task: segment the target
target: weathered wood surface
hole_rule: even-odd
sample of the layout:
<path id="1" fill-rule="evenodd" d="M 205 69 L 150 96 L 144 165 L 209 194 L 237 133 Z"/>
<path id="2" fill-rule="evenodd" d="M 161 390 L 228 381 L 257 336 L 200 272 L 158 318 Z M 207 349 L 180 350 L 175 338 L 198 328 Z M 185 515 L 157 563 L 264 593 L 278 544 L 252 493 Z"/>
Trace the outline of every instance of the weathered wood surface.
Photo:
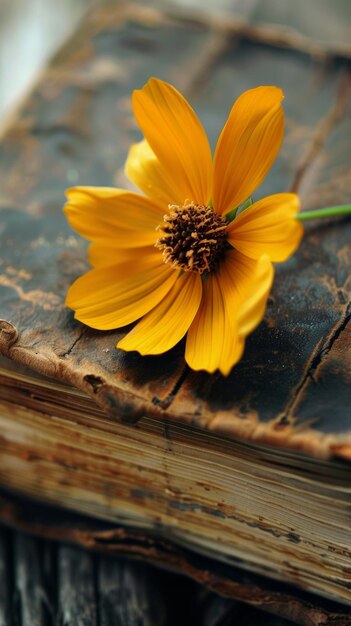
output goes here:
<path id="1" fill-rule="evenodd" d="M 14 596 L 14 604 L 17 621 L 26 626 L 45 626 L 45 603 L 47 599 L 43 584 L 43 576 L 40 564 L 39 549 L 38 543 L 34 540 L 24 535 L 18 534 L 14 536 L 14 579 L 15 583 Z"/>
<path id="2" fill-rule="evenodd" d="M 3 528 L 0 534 L 0 626 L 7 626 L 10 622 L 11 609 L 10 606 L 11 602 L 10 589 L 10 576 L 11 576 L 8 557 L 9 541 L 10 533 Z"/>
<path id="3" fill-rule="evenodd" d="M 96 592 L 94 578 L 94 567 L 93 558 L 91 554 L 72 548 L 64 546 L 60 546 L 58 550 L 58 608 L 59 622 L 63 626 L 67 625 L 74 626 L 97 626 Z"/>
<path id="4" fill-rule="evenodd" d="M 286 619 L 304 626 L 347 626 L 351 621 L 351 609 L 297 590 L 285 584 L 274 582 L 200 556 L 169 541 L 137 529 L 125 528 L 46 506 L 2 492 L 0 496 L 0 517 L 7 527 L 19 531 L 14 534 L 15 546 L 24 545 L 24 550 L 15 552 L 15 562 L 21 566 L 21 583 L 16 582 L 16 587 L 21 589 L 22 602 L 29 598 L 29 611 L 35 602 L 50 616 L 57 611 L 60 626 L 94 626 L 98 624 L 105 626 L 137 626 L 180 625 L 227 626 L 238 623 L 248 626 L 288 626 Z M 0 551 L 0 572 L 7 572 L 7 586 L 13 570 L 11 550 Z M 11 612 L 12 595 L 9 585 L 0 595 L 0 617 Z M 145 563 L 156 563 L 168 569 L 164 573 L 151 568 Z M 47 540 L 39 542 L 22 535 L 22 531 Z M 11 537 L 10 532 L 0 528 L 0 545 L 3 537 Z M 145 562 L 127 561 L 125 557 L 142 558 Z M 0 620 L 0 626 L 7 626 L 10 622 Z M 60 542 L 58 547 L 53 548 L 52 540 Z M 36 589 L 32 596 L 26 591 Z M 33 582 L 28 575 L 28 570 L 33 576 Z M 79 548 L 67 546 L 75 543 Z M 83 548 L 90 550 L 90 555 Z"/>
<path id="5" fill-rule="evenodd" d="M 138 565 L 124 560 L 96 558 L 86 551 L 65 545 L 52 546 L 48 541 L 40 541 L 19 533 L 11 533 L 0 526 L 0 542 L 9 544 L 6 552 L 0 551 L 0 572 L 6 572 L 0 596 L 0 626 L 116 626 L 163 626 L 176 623 L 172 620 L 166 621 L 168 614 L 166 607 L 167 585 L 164 585 L 164 593 L 159 590 L 161 574 L 149 566 Z M 177 580 L 175 576 L 168 575 L 168 585 Z M 47 559 L 50 552 L 50 568 L 47 567 Z"/>
<path id="6" fill-rule="evenodd" d="M 300 192 L 304 209 L 350 200 L 350 76 L 348 62 L 329 58 L 323 62 L 295 50 L 280 50 L 232 36 L 228 31 L 185 19 L 164 17 L 159 11 L 130 10 L 114 5 L 93 12 L 67 47 L 58 55 L 4 136 L 0 148 L 0 309 L 1 327 L 0 352 L 40 372 L 74 384 L 88 393 L 110 414 L 131 422 L 143 414 L 186 420 L 211 429 L 297 449 L 322 457 L 335 454 L 351 459 L 351 433 L 348 406 L 350 395 L 350 248 L 351 220 L 309 226 L 299 252 L 286 264 L 279 266 L 264 322 L 249 339 L 244 358 L 228 378 L 190 372 L 183 362 L 183 344 L 159 357 L 141 357 L 136 353 L 124 353 L 113 348 L 124 331 L 95 332 L 76 322 L 64 305 L 65 292 L 72 281 L 86 269 L 85 243 L 70 230 L 61 212 L 65 188 L 73 184 L 126 185 L 122 169 L 129 144 L 139 137 L 131 111 L 130 93 L 153 73 L 172 82 L 189 96 L 200 114 L 213 145 L 234 99 L 246 88 L 263 83 L 276 83 L 285 89 L 286 135 L 283 150 L 258 195 L 291 189 Z"/>
<path id="7" fill-rule="evenodd" d="M 236 618 L 240 615 L 240 624 L 247 626 L 288 626 L 292 623 L 262 613 L 238 603 L 223 599 L 213 593 L 207 592 L 172 573 L 163 573 L 148 566 L 122 559 L 92 556 L 83 550 L 63 544 L 56 546 L 45 540 L 37 540 L 17 532 L 12 533 L 0 526 L 0 543 L 9 546 L 5 552 L 0 551 L 0 573 L 7 572 L 0 590 L 0 626 L 180 626 L 224 626 L 237 623 Z M 52 555 L 50 559 L 50 572 L 46 568 L 45 556 L 49 551 Z"/>
<path id="8" fill-rule="evenodd" d="M 140 563 L 130 563 L 124 560 L 101 558 L 98 563 L 99 625 L 104 626 L 132 626 L 137 623 L 141 626 L 167 625 L 167 613 L 166 602 L 160 589 L 160 581 L 161 575 L 156 573 L 149 567 Z M 163 593 L 167 595 L 167 586 L 164 586 Z M 173 596 L 171 588 L 168 593 Z"/>

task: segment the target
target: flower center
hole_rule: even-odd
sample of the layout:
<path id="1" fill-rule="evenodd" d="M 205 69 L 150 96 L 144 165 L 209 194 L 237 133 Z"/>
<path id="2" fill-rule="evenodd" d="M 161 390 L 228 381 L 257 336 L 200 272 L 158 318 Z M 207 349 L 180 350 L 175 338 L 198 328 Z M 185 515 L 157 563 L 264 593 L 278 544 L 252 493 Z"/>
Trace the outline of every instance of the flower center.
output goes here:
<path id="1" fill-rule="evenodd" d="M 172 266 L 187 271 L 197 272 L 201 274 L 206 271 L 214 270 L 225 248 L 227 223 L 223 217 L 215 212 L 212 208 L 204 205 L 198 205 L 189 202 L 182 206 L 169 205 L 169 214 L 164 216 L 164 223 L 157 228 L 163 233 L 155 244 L 163 253 L 163 260 L 167 263 L 172 263 Z"/>

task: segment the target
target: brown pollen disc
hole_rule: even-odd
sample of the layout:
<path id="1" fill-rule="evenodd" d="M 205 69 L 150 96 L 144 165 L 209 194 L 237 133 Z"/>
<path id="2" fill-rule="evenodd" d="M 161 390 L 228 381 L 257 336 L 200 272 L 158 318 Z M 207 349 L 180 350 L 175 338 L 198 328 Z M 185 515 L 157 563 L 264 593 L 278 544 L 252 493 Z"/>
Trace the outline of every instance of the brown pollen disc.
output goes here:
<path id="1" fill-rule="evenodd" d="M 169 205 L 169 214 L 164 216 L 164 223 L 158 227 L 162 234 L 155 245 L 163 252 L 163 258 L 165 262 L 185 271 L 191 271 L 201 273 L 214 270 L 225 248 L 227 223 L 223 217 L 215 212 L 212 208 L 204 205 L 197 205 L 193 203 L 187 203 L 183 206 Z"/>

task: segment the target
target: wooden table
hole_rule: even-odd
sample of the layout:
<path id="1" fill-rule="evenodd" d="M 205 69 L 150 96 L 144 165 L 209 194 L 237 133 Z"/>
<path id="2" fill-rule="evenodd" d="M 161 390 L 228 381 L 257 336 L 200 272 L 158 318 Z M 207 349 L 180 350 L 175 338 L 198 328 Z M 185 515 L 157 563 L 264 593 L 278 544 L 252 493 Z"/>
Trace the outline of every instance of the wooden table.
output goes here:
<path id="1" fill-rule="evenodd" d="M 62 543 L 54 543 L 47 540 L 39 540 L 19 532 L 12 532 L 0 526 L 0 626 L 206 626 L 228 626 L 236 624 L 243 626 L 289 626 L 289 622 L 232 600 L 226 599 L 205 590 L 199 585 L 182 576 L 162 571 L 145 564 L 120 558 L 110 558 L 89 553 L 85 550 Z"/>

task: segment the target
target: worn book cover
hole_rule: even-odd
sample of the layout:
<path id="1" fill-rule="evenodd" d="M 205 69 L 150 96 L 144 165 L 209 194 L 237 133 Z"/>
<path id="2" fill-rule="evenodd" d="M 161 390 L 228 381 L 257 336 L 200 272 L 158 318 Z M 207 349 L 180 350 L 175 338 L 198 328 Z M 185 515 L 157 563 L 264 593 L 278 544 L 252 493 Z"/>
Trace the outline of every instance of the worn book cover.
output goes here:
<path id="1" fill-rule="evenodd" d="M 16 115 L 3 127 L 0 149 L 0 352 L 0 471 L 2 487 L 147 534 L 217 562 L 291 585 L 343 604 L 339 624 L 347 624 L 350 603 L 350 497 L 351 425 L 350 411 L 351 345 L 350 220 L 342 219 L 308 225 L 299 251 L 286 263 L 276 268 L 276 278 L 263 322 L 249 338 L 243 358 L 228 377 L 192 371 L 185 365 L 183 344 L 160 356 L 145 357 L 114 348 L 127 329 L 106 332 L 94 331 L 77 322 L 65 304 L 66 293 L 73 280 L 87 269 L 86 242 L 71 230 L 62 212 L 65 188 L 75 185 L 127 186 L 123 166 L 130 143 L 140 138 L 130 108 L 131 91 L 145 83 L 151 73 L 170 81 L 189 96 L 214 143 L 235 97 L 250 86 L 275 83 L 285 90 L 286 129 L 283 148 L 271 172 L 260 189 L 260 195 L 291 190 L 300 194 L 303 210 L 344 203 L 349 199 L 350 126 L 350 76 L 348 63 L 341 58 L 314 58 L 302 50 L 281 49 L 233 35 L 208 23 L 165 16 L 160 11 L 105 8 L 90 13 L 70 43 L 54 59 Z M 306 624 L 322 624 L 297 601 L 290 613 L 276 612 Z M 19 512 L 4 505 L 1 509 L 3 519 L 20 520 Z M 217 588 L 234 594 L 222 579 Z"/>

